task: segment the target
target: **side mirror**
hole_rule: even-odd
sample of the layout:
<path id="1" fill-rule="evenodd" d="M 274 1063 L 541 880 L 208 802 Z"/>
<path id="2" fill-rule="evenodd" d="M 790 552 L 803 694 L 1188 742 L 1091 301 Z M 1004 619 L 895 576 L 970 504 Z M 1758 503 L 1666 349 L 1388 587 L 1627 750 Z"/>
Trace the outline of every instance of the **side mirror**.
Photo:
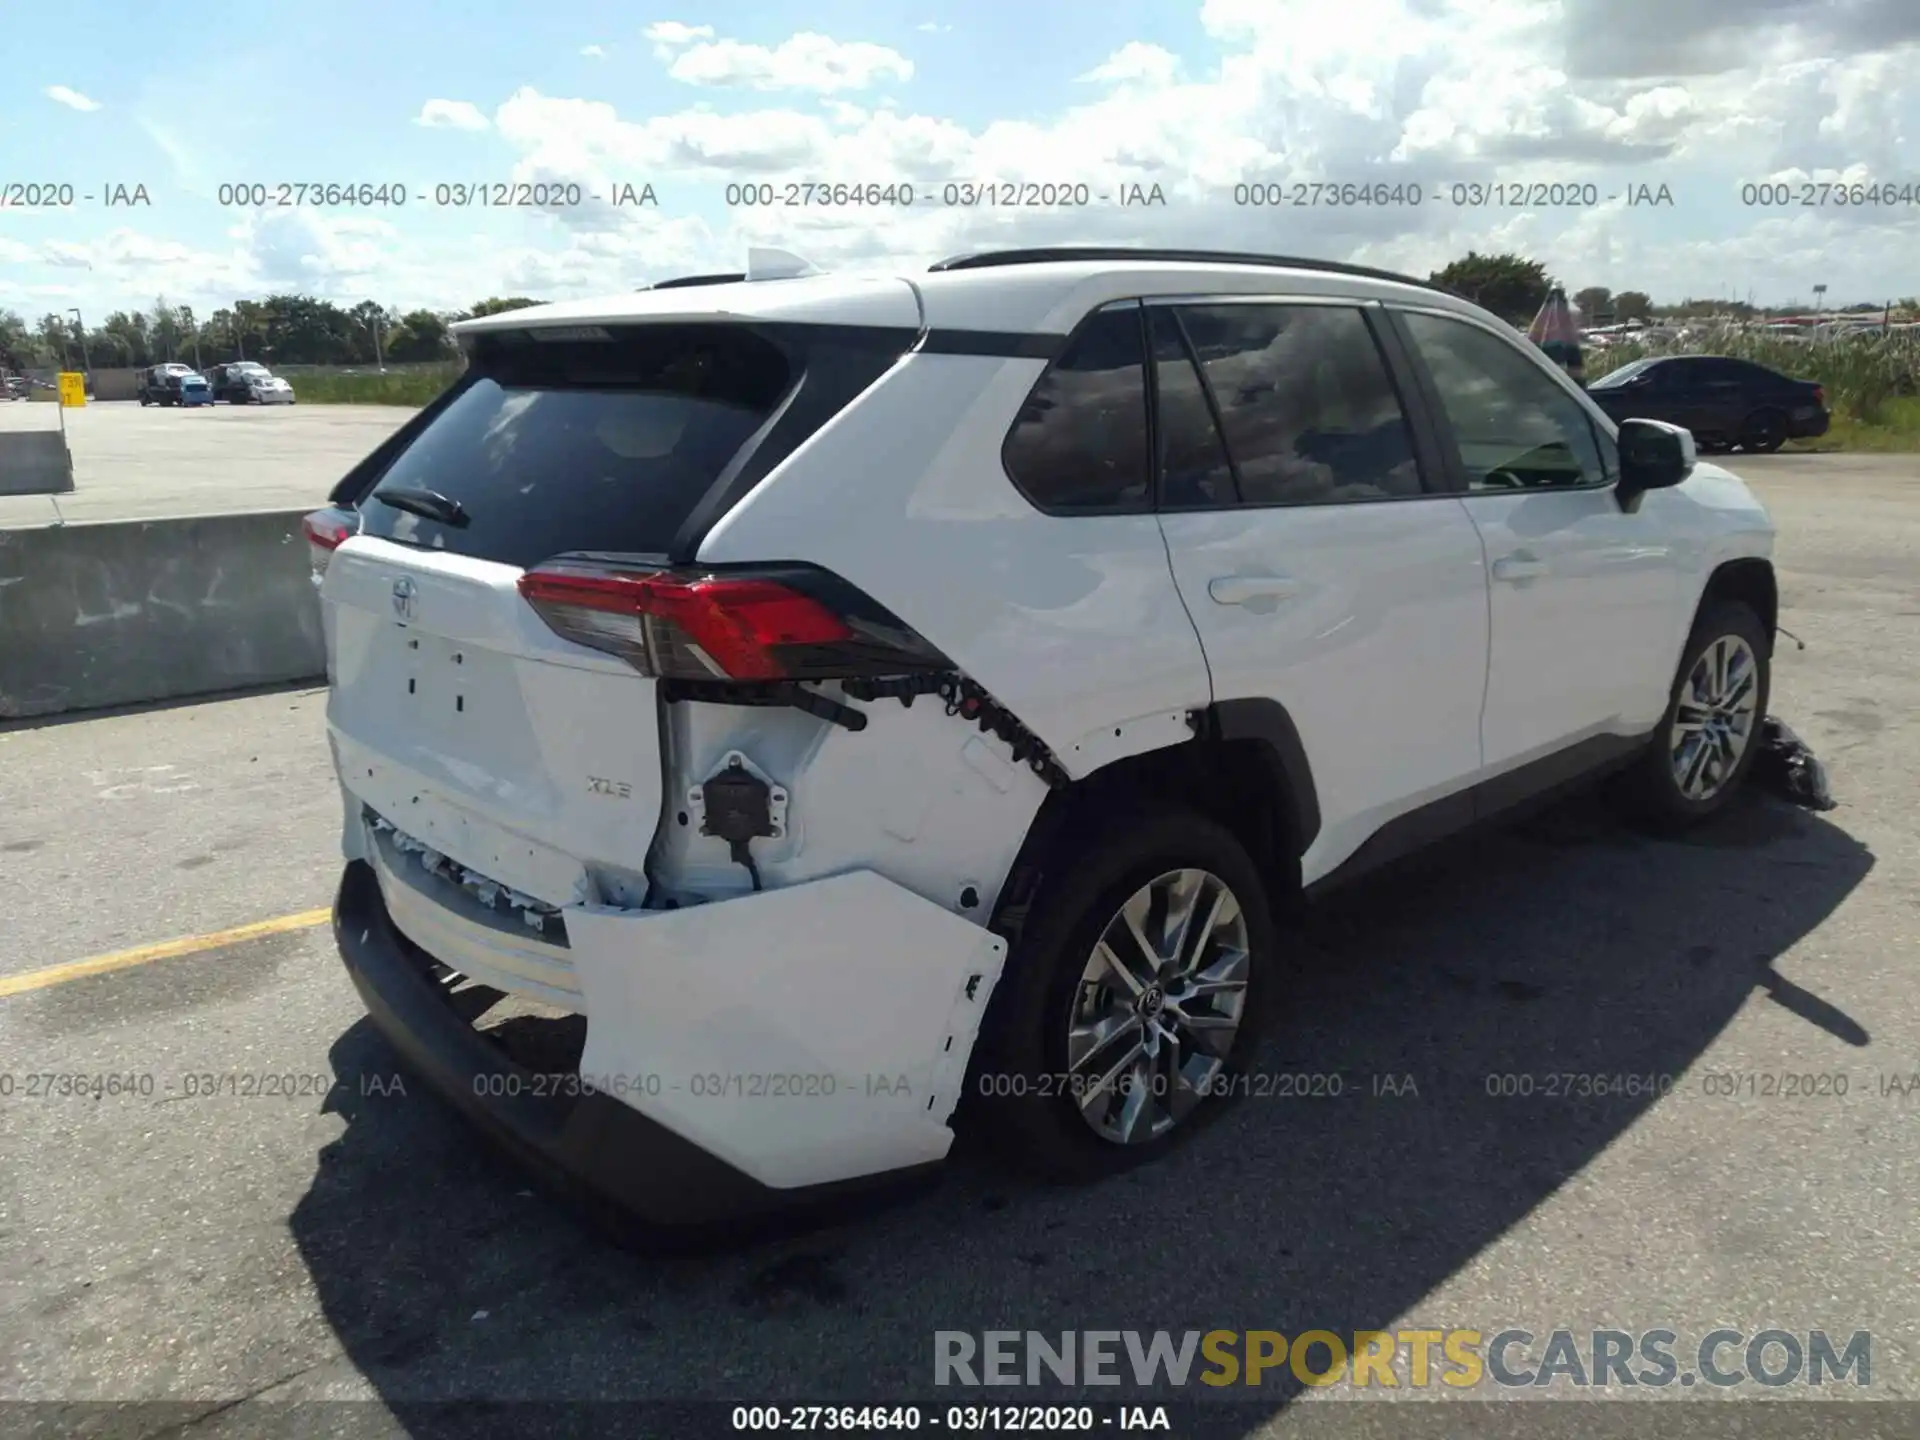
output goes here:
<path id="1" fill-rule="evenodd" d="M 1677 425 L 1645 419 L 1630 419 L 1620 422 L 1617 441 L 1621 473 L 1616 489 L 1622 509 L 1630 512 L 1637 509 L 1641 495 L 1650 490 L 1673 487 L 1683 482 L 1695 467 L 1698 452 L 1691 432 Z"/>

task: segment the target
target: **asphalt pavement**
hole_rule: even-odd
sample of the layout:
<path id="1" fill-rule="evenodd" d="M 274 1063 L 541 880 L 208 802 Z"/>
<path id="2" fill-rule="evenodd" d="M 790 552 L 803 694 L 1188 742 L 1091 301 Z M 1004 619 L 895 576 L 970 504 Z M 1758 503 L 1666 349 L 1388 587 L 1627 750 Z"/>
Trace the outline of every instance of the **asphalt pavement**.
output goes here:
<path id="1" fill-rule="evenodd" d="M 0 1065 L 13 1092 L 0 1098 L 0 1402 L 0 1423 L 49 1433 L 246 1434 L 292 1422 L 333 1433 L 434 1435 L 475 1401 L 671 1400 L 1016 1403 L 1032 1394 L 934 1389 L 934 1331 L 1476 1329 L 1871 1332 L 1872 1384 L 1822 1408 L 1821 1434 L 1920 1434 L 1920 1083 L 1920 944 L 1920 627 L 1920 458 L 1735 458 L 1778 517 L 1787 642 L 1777 660 L 1774 707 L 1827 760 L 1841 808 L 1819 815 L 1762 795 L 1684 842 L 1643 839 L 1589 798 L 1369 884 L 1315 916 L 1300 942 L 1306 973 L 1257 1066 L 1262 1074 L 1340 1074 L 1338 1098 L 1255 1097 L 1170 1160 L 1093 1189 L 1054 1191 L 1012 1181 L 967 1148 L 934 1192 L 820 1232 L 666 1260 L 617 1247 L 503 1161 L 394 1066 L 310 913 L 331 901 L 340 817 L 322 726 L 324 694 L 286 691 L 117 715 L 0 727 Z M 1278 1377 L 1218 1416 L 1210 1434 L 1654 1434 L 1647 1405 L 1565 1402 L 1467 1413 L 1434 1389 L 1372 1401 Z M 1754 1401 L 1751 1383 L 1729 1406 L 1668 1390 L 1658 1412 L 1687 1404 L 1687 1433 L 1806 1434 L 1801 1407 Z M 238 943 L 38 983 L 47 968 L 281 917 L 281 929 Z M 1655 1093 L 1549 1094 L 1573 1076 L 1663 1077 Z M 120 1093 L 52 1094 L 35 1076 L 121 1077 Z M 160 420 L 264 428 L 308 416 L 250 411 Z M 155 1402 L 107 1422 L 99 1401 Z"/>

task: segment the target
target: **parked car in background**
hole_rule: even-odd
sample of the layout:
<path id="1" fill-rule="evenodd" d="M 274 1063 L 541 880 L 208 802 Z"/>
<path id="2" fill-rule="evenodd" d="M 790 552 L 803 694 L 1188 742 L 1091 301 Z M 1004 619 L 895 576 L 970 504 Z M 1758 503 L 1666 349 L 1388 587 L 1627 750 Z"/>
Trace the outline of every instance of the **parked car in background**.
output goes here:
<path id="1" fill-rule="evenodd" d="M 179 403 L 184 406 L 212 406 L 214 402 L 214 392 L 207 379 L 196 372 L 190 372 L 179 377 L 178 387 Z"/>
<path id="2" fill-rule="evenodd" d="M 1750 361 L 1721 356 L 1694 355 L 1650 358 L 1634 361 L 1590 383 L 1588 393 L 1615 422 L 1631 418 L 1665 421 L 1692 431 L 1701 449 L 1720 452 L 1736 447 L 1751 453 L 1775 452 L 1789 439 L 1817 437 L 1826 433 L 1831 421 L 1822 386 L 1792 378 Z"/>
<path id="3" fill-rule="evenodd" d="M 287 380 L 269 373 L 259 373 L 249 377 L 246 383 L 243 397 L 235 403 L 275 404 L 296 404 L 295 392 Z"/>
<path id="4" fill-rule="evenodd" d="M 17 375 L 8 375 L 0 386 L 0 397 L 10 401 L 15 400 L 23 400 L 29 398 L 29 382 L 26 377 Z"/>
<path id="5" fill-rule="evenodd" d="M 197 374 L 192 367 L 183 363 L 171 362 L 150 367 L 144 373 L 138 395 L 141 404 L 177 405 L 181 403 L 181 383 L 184 377 Z"/>
<path id="6" fill-rule="evenodd" d="M 259 403 L 295 403 L 294 391 L 287 381 L 273 375 L 265 365 L 255 361 L 238 361 L 213 367 L 207 374 L 217 399 L 236 404 Z"/>

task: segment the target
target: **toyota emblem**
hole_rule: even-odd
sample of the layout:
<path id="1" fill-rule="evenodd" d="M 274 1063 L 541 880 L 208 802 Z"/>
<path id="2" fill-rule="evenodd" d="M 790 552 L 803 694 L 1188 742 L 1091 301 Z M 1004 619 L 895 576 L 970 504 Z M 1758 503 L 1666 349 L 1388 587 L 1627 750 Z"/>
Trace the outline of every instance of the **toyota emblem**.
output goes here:
<path id="1" fill-rule="evenodd" d="M 392 598 L 394 610 L 397 616 L 403 620 L 411 620 L 414 615 L 417 590 L 413 581 L 409 578 L 404 577 L 395 581 L 392 590 Z"/>

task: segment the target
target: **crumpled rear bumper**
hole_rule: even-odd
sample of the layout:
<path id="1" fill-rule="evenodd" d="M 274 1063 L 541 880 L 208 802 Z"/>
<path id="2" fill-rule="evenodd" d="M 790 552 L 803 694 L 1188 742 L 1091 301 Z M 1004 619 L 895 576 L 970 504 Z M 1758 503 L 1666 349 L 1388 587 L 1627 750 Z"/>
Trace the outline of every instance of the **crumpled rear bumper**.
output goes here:
<path id="1" fill-rule="evenodd" d="M 372 865 L 356 860 L 345 867 L 333 923 L 341 956 L 375 1023 L 413 1071 L 496 1142 L 552 1178 L 588 1191 L 652 1227 L 699 1230 L 811 1208 L 920 1176 L 943 1160 L 973 1041 L 1004 954 L 1004 941 L 867 871 L 681 911 L 632 913 L 578 906 L 566 913 L 587 1018 L 587 1039 L 577 1078 L 534 1075 L 456 1011 L 429 955 L 395 928 Z"/>

